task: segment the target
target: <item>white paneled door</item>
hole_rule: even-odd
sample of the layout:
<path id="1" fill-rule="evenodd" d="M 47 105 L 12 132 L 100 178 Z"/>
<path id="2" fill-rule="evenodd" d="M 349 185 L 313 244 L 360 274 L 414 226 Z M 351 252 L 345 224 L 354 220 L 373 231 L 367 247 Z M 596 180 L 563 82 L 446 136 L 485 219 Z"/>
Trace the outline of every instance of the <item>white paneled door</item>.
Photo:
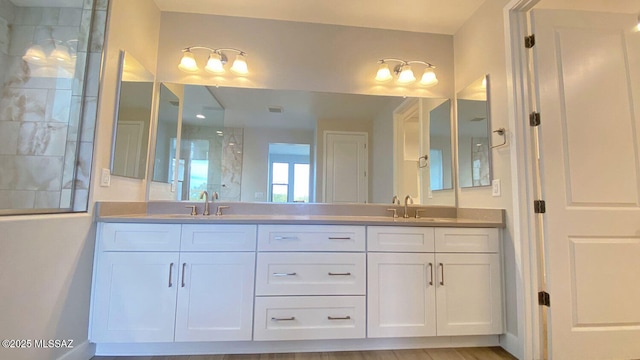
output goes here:
<path id="1" fill-rule="evenodd" d="M 540 126 L 541 186 L 546 206 L 543 223 L 547 286 L 551 301 L 549 321 L 550 343 L 549 354 L 552 359 L 640 359 L 640 142 L 640 32 L 636 31 L 637 15 L 551 10 L 534 10 L 531 15 L 536 41 L 534 56 L 539 94 L 538 109 L 543 119 Z"/>
<path id="2" fill-rule="evenodd" d="M 324 162 L 325 166 L 324 177 L 324 202 L 333 203 L 366 203 L 368 195 L 367 173 L 368 169 L 367 142 L 367 134 L 354 132 L 334 132 L 326 131 L 324 134 Z"/>

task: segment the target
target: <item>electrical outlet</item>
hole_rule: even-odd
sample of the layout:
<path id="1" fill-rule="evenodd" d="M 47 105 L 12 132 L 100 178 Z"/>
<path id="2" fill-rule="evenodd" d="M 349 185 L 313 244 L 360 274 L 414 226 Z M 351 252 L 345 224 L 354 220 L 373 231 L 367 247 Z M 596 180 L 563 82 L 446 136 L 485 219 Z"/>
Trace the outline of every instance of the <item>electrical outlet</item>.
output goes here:
<path id="1" fill-rule="evenodd" d="M 501 196 L 501 184 L 499 179 L 494 179 L 492 182 L 492 196 L 497 197 Z"/>
<path id="2" fill-rule="evenodd" d="M 105 187 L 109 187 L 110 185 L 110 169 L 106 168 L 103 168 L 101 173 L 100 186 Z"/>

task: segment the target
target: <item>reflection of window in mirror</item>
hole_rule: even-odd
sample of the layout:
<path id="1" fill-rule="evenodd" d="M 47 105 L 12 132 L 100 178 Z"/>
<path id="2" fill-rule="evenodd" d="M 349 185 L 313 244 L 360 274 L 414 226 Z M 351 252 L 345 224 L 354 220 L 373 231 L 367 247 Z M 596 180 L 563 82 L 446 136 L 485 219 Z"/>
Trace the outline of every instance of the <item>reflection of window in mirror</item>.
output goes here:
<path id="1" fill-rule="evenodd" d="M 310 176 L 310 145 L 306 144 L 291 144 L 271 143 L 269 146 L 269 196 L 268 198 L 270 202 L 309 202 Z"/>
<path id="2" fill-rule="evenodd" d="M 487 186 L 491 185 L 491 156 L 489 143 L 490 127 L 489 94 L 489 79 L 488 75 L 478 79 L 457 94 L 458 134 L 458 168 L 459 184 L 460 188 Z"/>

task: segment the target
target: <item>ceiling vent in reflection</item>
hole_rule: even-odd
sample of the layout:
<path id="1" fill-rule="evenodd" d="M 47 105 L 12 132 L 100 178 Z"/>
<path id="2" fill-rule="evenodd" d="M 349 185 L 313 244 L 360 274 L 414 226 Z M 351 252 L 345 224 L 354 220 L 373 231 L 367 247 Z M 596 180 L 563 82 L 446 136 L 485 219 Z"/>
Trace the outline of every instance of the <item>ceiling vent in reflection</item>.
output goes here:
<path id="1" fill-rule="evenodd" d="M 268 111 L 271 113 L 283 113 L 283 107 L 279 106 L 268 106 Z"/>
<path id="2" fill-rule="evenodd" d="M 485 117 L 475 117 L 469 120 L 471 122 L 476 122 L 483 121 L 487 118 Z"/>

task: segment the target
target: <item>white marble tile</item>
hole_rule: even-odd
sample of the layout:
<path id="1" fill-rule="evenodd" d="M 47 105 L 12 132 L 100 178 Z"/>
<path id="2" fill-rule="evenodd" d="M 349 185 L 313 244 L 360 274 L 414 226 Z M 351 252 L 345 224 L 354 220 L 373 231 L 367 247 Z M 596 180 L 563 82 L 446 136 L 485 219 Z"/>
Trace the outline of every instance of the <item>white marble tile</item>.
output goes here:
<path id="1" fill-rule="evenodd" d="M 88 206 L 88 190 L 76 190 L 74 193 L 74 198 L 73 211 L 79 212 L 84 211 L 86 211 Z"/>
<path id="2" fill-rule="evenodd" d="M 34 207 L 38 209 L 54 209 L 60 207 L 60 203 L 61 191 L 39 191 L 35 193 L 35 203 Z"/>
<path id="3" fill-rule="evenodd" d="M 0 155 L 0 186 L 0 190 L 49 190 L 56 191 L 61 189 L 62 169 L 63 157 L 39 156 L 12 156 Z"/>
<path id="4" fill-rule="evenodd" d="M 70 40 L 74 40 L 78 39 L 79 33 L 79 28 L 76 26 L 44 25 L 46 26 L 36 26 L 33 41 L 46 44 L 48 41 L 50 44 L 50 39 L 65 42 Z"/>
<path id="5" fill-rule="evenodd" d="M 9 54 L 9 48 L 11 37 L 11 30 L 9 26 L 9 22 L 4 18 L 0 15 L 0 53 Z"/>
<path id="6" fill-rule="evenodd" d="M 30 209 L 34 207 L 35 197 L 36 191 L 20 191 L 4 190 L 0 190 L 0 209 L 6 210 L 7 209 Z"/>
<path id="7" fill-rule="evenodd" d="M 62 189 L 73 189 L 74 185 L 75 167 L 77 163 L 76 160 L 76 147 L 78 146 L 78 142 L 72 141 L 68 141 L 66 144 L 65 156 L 64 156 L 62 185 Z"/>
<path id="8" fill-rule="evenodd" d="M 61 8 L 60 13 L 59 20 L 57 25 L 72 26 L 76 27 L 80 26 L 82 18 L 82 9 L 76 8 Z"/>
<path id="9" fill-rule="evenodd" d="M 89 47 L 90 52 L 102 52 L 104 44 L 106 19 L 107 17 L 107 11 L 96 11 L 93 24 L 92 23 L 91 43 Z"/>
<path id="10" fill-rule="evenodd" d="M 25 25 L 57 25 L 59 21 L 60 8 L 50 7 L 17 7 L 15 13 L 14 24 Z"/>
<path id="11" fill-rule="evenodd" d="M 0 71 L 0 88 L 4 85 L 6 77 L 6 69 L 8 68 L 9 64 L 9 56 L 3 53 L 0 53 L 0 69 L 5 69 L 2 71 Z"/>
<path id="12" fill-rule="evenodd" d="M 107 10 L 109 0 L 96 0 L 95 9 L 98 10 Z M 85 0 L 84 3 L 83 8 L 85 9 L 89 9 L 93 8 L 93 0 Z"/>
<path id="13" fill-rule="evenodd" d="M 30 64 L 22 60 L 20 56 L 11 56 L 7 68 L 7 76 L 4 82 L 5 87 L 18 88 L 45 89 L 71 89 L 73 84 L 73 79 L 72 74 L 68 73 L 68 78 L 55 77 L 61 74 L 58 69 Z"/>
<path id="14" fill-rule="evenodd" d="M 0 121 L 0 155 L 13 155 L 17 154 L 18 142 L 18 137 L 20 129 L 21 124 L 20 122 L 6 121 Z"/>
<path id="15" fill-rule="evenodd" d="M 17 9 L 17 7 L 9 0 L 0 0 L 0 13 L 5 19 L 9 21 L 9 23 L 13 23 L 13 22 L 15 18 L 15 13 Z"/>
<path id="16" fill-rule="evenodd" d="M 81 142 L 93 142 L 95 135 L 95 127 L 97 115 L 97 97 L 86 97 L 84 101 L 83 117 L 81 127 Z"/>
<path id="17" fill-rule="evenodd" d="M 59 205 L 60 203 L 60 208 L 72 208 L 71 199 L 72 190 L 70 189 L 63 189 L 61 192 Z"/>
<path id="18" fill-rule="evenodd" d="M 77 55 L 76 64 L 76 68 L 73 80 L 72 87 L 72 95 L 76 96 L 76 95 L 80 96 L 83 95 L 83 89 L 85 81 L 85 74 L 86 64 L 88 53 L 84 52 L 79 52 Z"/>
<path id="19" fill-rule="evenodd" d="M 81 16 L 81 22 L 78 31 L 78 44 L 77 46 L 78 52 L 87 52 L 89 48 L 89 41 L 91 30 L 92 10 L 83 10 Z"/>
<path id="20" fill-rule="evenodd" d="M 80 145 L 79 156 L 77 160 L 76 181 L 75 189 L 88 189 L 89 187 L 93 149 L 93 143 L 87 142 L 81 142 Z"/>
<path id="21" fill-rule="evenodd" d="M 70 116 L 72 92 L 71 90 L 57 90 L 49 90 L 47 103 L 46 116 L 47 121 L 62 122 L 68 124 Z"/>
<path id="22" fill-rule="evenodd" d="M 79 141 L 78 137 L 79 135 L 80 123 L 80 119 L 82 115 L 81 111 L 82 97 L 73 95 L 71 98 L 70 113 L 68 126 L 67 137 L 67 141 Z"/>
<path id="23" fill-rule="evenodd" d="M 221 158 L 222 156 L 221 176 L 223 185 L 220 196 L 224 201 L 239 201 L 241 188 L 242 167 L 243 129 L 239 128 L 224 128 L 224 137 Z"/>
<path id="24" fill-rule="evenodd" d="M 100 69 L 102 56 L 101 52 L 96 53 L 89 53 L 87 71 L 85 96 L 97 97 L 99 88 Z"/>
<path id="25" fill-rule="evenodd" d="M 0 95 L 0 121 L 32 121 L 41 122 L 45 120 L 47 93 L 47 89 L 26 89 L 4 88 Z"/>
<path id="26" fill-rule="evenodd" d="M 60 13 L 61 8 L 57 8 L 50 7 L 46 8 L 42 8 L 42 18 L 40 22 L 37 24 L 44 25 L 59 25 Z"/>
<path id="27" fill-rule="evenodd" d="M 36 27 L 35 26 L 17 25 L 13 25 L 11 33 L 11 41 L 9 47 L 9 55 L 16 56 L 23 56 L 28 48 L 33 44 Z"/>
<path id="28" fill-rule="evenodd" d="M 18 141 L 18 154 L 23 155 L 64 156 L 67 136 L 67 124 L 63 123 L 49 122 L 24 122 L 21 125 Z"/>

